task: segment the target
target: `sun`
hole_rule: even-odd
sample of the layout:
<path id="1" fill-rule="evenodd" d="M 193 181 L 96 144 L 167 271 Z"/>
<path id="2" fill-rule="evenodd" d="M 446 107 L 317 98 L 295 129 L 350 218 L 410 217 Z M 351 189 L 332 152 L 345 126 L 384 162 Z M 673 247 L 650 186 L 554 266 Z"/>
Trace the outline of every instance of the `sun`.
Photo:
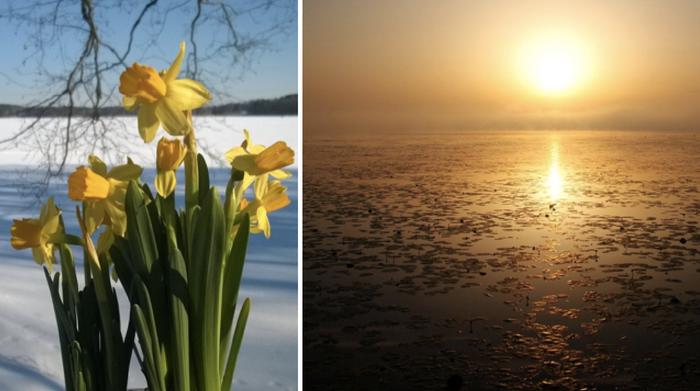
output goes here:
<path id="1" fill-rule="evenodd" d="M 562 94 L 570 91 L 579 84 L 582 78 L 584 69 L 584 62 L 581 48 L 574 43 L 561 40 L 552 39 L 541 41 L 531 45 L 526 49 L 524 61 L 526 79 L 537 91 L 547 94 Z"/>

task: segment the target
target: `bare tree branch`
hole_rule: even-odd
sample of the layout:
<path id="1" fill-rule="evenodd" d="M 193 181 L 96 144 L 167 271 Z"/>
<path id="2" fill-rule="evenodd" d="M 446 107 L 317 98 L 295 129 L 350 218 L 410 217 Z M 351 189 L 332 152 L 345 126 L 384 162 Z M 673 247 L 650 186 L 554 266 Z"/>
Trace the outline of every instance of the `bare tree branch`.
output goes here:
<path id="1" fill-rule="evenodd" d="M 63 175 L 71 155 L 81 148 L 108 156 L 121 156 L 129 150 L 124 141 L 128 133 L 123 124 L 113 118 L 101 118 L 100 109 L 119 100 L 115 80 L 127 65 L 137 41 L 146 47 L 156 47 L 167 22 L 176 12 L 189 17 L 190 24 L 183 33 L 189 37 L 191 50 L 186 63 L 188 76 L 202 81 L 220 98 L 226 99 L 232 96 L 230 92 L 219 87 L 249 71 L 251 62 L 260 54 L 275 49 L 270 45 L 274 37 L 288 32 L 296 19 L 296 0 L 183 0 L 178 2 L 153 0 L 117 0 L 111 1 L 83 0 L 79 2 L 60 0 L 10 0 L 0 12 L 0 22 L 11 23 L 16 29 L 16 33 L 26 33 L 26 56 L 22 62 L 24 72 L 35 79 L 36 85 L 31 90 L 37 97 L 25 108 L 29 112 L 37 112 L 38 116 L 27 121 L 18 131 L 0 140 L 0 149 L 9 149 L 23 145 L 39 154 L 40 167 L 45 173 L 36 183 L 35 190 L 45 192 L 52 180 Z M 109 15 L 115 12 L 133 16 L 131 25 L 119 26 L 119 32 L 128 31 L 128 40 L 123 48 L 109 34 Z M 66 118 L 48 117 L 49 109 L 66 108 Z M 89 117 L 75 117 L 78 107 L 90 107 Z M 69 52 L 75 45 L 65 45 L 66 41 L 81 42 L 79 53 Z M 65 69 L 56 69 L 56 61 L 46 62 L 48 56 L 60 59 Z M 267 15 L 264 23 L 257 19 Z"/>

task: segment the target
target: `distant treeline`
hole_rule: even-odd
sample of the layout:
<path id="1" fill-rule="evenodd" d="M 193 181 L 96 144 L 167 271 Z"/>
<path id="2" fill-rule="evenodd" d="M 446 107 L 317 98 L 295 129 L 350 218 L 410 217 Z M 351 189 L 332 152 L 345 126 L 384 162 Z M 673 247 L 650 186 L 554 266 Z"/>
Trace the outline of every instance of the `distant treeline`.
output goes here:
<path id="1" fill-rule="evenodd" d="M 197 110 L 197 115 L 263 115 L 297 115 L 297 108 L 298 94 L 291 94 L 282 97 L 271 99 L 259 99 L 236 103 L 232 103 L 220 105 L 208 105 Z M 2 104 L 0 104 L 0 117 L 35 117 L 39 116 L 48 117 L 66 117 L 69 112 L 69 107 L 37 107 Z M 120 106 L 106 106 L 99 109 L 100 116 L 124 116 L 133 115 Z M 72 111 L 73 116 L 91 116 L 93 113 L 92 108 L 84 107 L 74 107 Z"/>

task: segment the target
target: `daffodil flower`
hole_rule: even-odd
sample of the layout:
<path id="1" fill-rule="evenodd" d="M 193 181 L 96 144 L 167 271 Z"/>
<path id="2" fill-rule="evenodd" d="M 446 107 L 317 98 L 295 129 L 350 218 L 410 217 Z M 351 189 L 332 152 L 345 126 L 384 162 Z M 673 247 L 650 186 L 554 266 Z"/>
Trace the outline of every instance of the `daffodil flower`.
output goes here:
<path id="1" fill-rule="evenodd" d="M 123 101 L 124 107 L 130 111 L 138 108 L 138 126 L 141 137 L 147 143 L 153 140 L 160 125 L 170 134 L 174 136 L 183 136 L 189 131 L 190 125 L 185 112 L 199 108 L 211 99 L 209 91 L 200 83 L 190 79 L 177 79 L 185 52 L 185 43 L 181 42 L 178 54 L 168 70 L 159 73 L 152 67 L 135 63 L 121 74 L 119 90 L 124 96 Z"/>
<path id="2" fill-rule="evenodd" d="M 294 151 L 289 148 L 284 142 L 279 141 L 268 147 L 260 150 L 261 145 L 253 146 L 249 149 L 242 147 L 235 148 L 227 152 L 226 156 L 233 167 L 254 176 L 270 173 L 274 176 L 279 176 L 286 177 L 289 175 L 280 169 L 294 163 Z M 257 150 L 260 152 L 253 152 L 250 150 Z"/>
<path id="3" fill-rule="evenodd" d="M 159 140 L 157 148 L 157 158 L 156 160 L 157 172 L 155 180 L 155 186 L 158 193 L 161 197 L 167 197 L 175 190 L 176 184 L 176 171 L 183 161 L 186 154 L 186 149 L 184 145 L 179 139 L 169 140 L 164 137 Z"/>
<path id="4" fill-rule="evenodd" d="M 38 219 L 28 219 L 14 220 L 11 229 L 11 244 L 13 248 L 17 250 L 31 248 L 34 259 L 38 264 L 47 264 L 49 269 L 52 270 L 54 260 L 53 253 L 53 243 L 50 242 L 50 238 L 61 230 L 60 223 L 60 211 L 54 204 L 53 198 L 49 198 L 47 202 L 42 208 Z"/>
<path id="5" fill-rule="evenodd" d="M 233 148 L 226 152 L 225 157 L 230 164 L 235 168 L 244 172 L 244 177 L 241 183 L 241 189 L 244 190 L 255 180 L 256 175 L 268 173 L 276 179 L 285 179 L 291 177 L 290 173 L 281 169 L 281 168 L 292 164 L 294 160 L 294 152 L 283 142 L 278 142 L 269 148 L 259 144 L 253 144 L 248 130 L 244 128 L 245 139 L 241 145 Z"/>
<path id="6" fill-rule="evenodd" d="M 268 213 L 278 210 L 290 204 L 290 200 L 286 193 L 286 188 L 281 185 L 280 181 L 268 181 L 266 176 L 256 179 L 254 190 L 255 198 L 252 202 L 248 202 L 245 198 L 241 200 L 240 208 L 242 212 L 247 212 L 250 214 L 251 232 L 256 233 L 264 233 L 265 237 L 269 239 L 271 229 L 268 217 Z"/>
<path id="7" fill-rule="evenodd" d="M 91 234 L 102 224 L 108 225 L 116 235 L 123 236 L 126 229 L 126 215 L 124 209 L 124 202 L 129 181 L 139 179 L 143 169 L 128 159 L 127 164 L 117 166 L 108 171 L 104 162 L 92 154 L 89 158 L 90 167 L 80 166 L 68 177 L 68 192 L 71 199 L 85 202 L 85 211 L 86 227 Z"/>

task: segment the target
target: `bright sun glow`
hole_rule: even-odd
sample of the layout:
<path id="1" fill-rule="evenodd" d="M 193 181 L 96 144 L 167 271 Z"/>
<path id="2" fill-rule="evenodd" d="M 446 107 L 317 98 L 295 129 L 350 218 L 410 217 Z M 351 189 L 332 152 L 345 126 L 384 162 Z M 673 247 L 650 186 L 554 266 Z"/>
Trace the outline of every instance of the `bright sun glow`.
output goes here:
<path id="1" fill-rule="evenodd" d="M 561 40 L 543 40 L 527 48 L 524 59 L 525 71 L 528 82 L 541 92 L 549 94 L 558 94 L 568 92 L 578 84 L 583 75 L 583 57 L 580 47 L 574 43 Z"/>

